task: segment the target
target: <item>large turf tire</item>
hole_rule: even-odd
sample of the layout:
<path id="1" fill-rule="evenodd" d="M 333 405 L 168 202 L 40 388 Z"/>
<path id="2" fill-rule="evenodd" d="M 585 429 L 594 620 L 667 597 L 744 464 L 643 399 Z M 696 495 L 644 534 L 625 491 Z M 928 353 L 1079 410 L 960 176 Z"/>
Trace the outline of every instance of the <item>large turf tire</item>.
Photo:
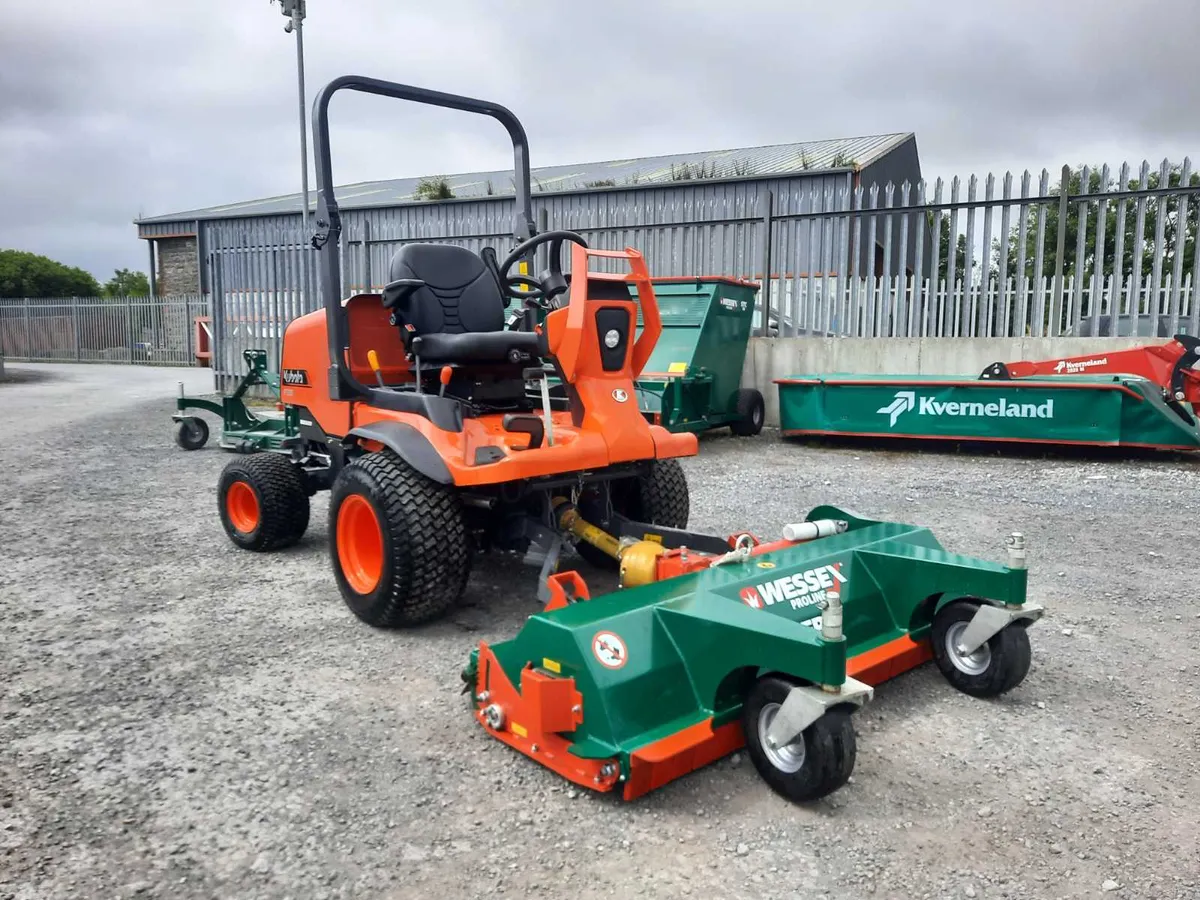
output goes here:
<path id="1" fill-rule="evenodd" d="M 188 416 L 176 421 L 173 431 L 176 444 L 183 449 L 188 451 L 200 449 L 206 444 L 209 438 L 209 428 L 204 419 L 194 416 Z"/>
<path id="2" fill-rule="evenodd" d="M 1031 666 L 1031 649 L 1025 621 L 1018 621 L 1005 627 L 967 658 L 953 648 L 955 638 L 975 614 L 979 604 L 964 601 L 950 604 L 938 612 L 931 628 L 931 643 L 935 662 L 946 679 L 958 690 L 976 697 L 994 697 L 1012 690 L 1024 680 Z"/>
<path id="3" fill-rule="evenodd" d="M 363 456 L 341 470 L 332 487 L 329 512 L 330 553 L 335 576 L 345 603 L 357 617 L 373 627 L 390 628 L 414 626 L 440 618 L 458 603 L 465 589 L 471 562 L 471 551 L 460 500 L 451 487 L 437 484 L 414 470 L 390 451 L 385 450 Z"/>
<path id="4" fill-rule="evenodd" d="M 218 506 L 223 527 L 234 544 L 243 549 L 258 552 L 277 550 L 293 545 L 303 536 L 309 524 L 310 508 L 309 497 L 304 474 L 284 455 L 268 452 L 236 457 L 223 469 L 218 486 Z"/>
<path id="5" fill-rule="evenodd" d="M 738 419 L 729 425 L 732 434 L 739 436 L 753 436 L 760 433 L 765 419 L 765 403 L 762 393 L 755 389 L 739 389 L 735 395 L 735 413 Z"/>
<path id="6" fill-rule="evenodd" d="M 686 528 L 690 514 L 690 496 L 685 474 L 678 460 L 671 458 L 657 461 L 648 475 L 612 483 L 610 487 L 612 510 L 632 520 L 677 529 Z M 575 547 L 582 559 L 600 568 L 615 570 L 619 564 L 616 560 L 589 544 L 581 541 Z M 581 499 L 580 511 L 589 522 L 598 522 L 606 515 L 599 498 Z"/>
<path id="7" fill-rule="evenodd" d="M 856 740 L 849 710 L 837 708 L 829 711 L 803 731 L 795 742 L 777 750 L 765 746 L 765 734 L 774 715 L 782 705 L 793 685 L 782 678 L 767 675 L 754 684 L 743 704 L 742 723 L 748 755 L 760 775 L 773 791 L 795 802 L 807 802 L 826 796 L 844 785 L 852 774 L 856 758 Z"/>

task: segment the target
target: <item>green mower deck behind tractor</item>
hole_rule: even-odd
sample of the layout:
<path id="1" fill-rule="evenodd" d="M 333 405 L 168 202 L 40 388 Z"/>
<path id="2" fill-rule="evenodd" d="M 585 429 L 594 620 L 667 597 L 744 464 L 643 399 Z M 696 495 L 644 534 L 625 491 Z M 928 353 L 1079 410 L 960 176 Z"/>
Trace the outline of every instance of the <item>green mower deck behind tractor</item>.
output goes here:
<path id="1" fill-rule="evenodd" d="M 550 575 L 547 609 L 529 618 L 514 639 L 476 647 L 462 674 L 478 721 L 487 733 L 580 786 L 633 799 L 745 746 L 757 770 L 772 789 L 795 802 L 825 796 L 846 782 L 854 768 L 857 743 L 849 715 L 873 697 L 873 686 L 933 659 L 953 687 L 984 698 L 1009 691 L 1023 680 L 1031 663 L 1026 626 L 1043 612 L 1026 600 L 1025 544 L 1019 533 L 1008 538 L 1008 566 L 950 553 L 925 528 L 866 519 L 833 507 L 814 508 L 804 522 L 785 526 L 783 540 L 764 544 L 748 533 L 719 538 L 621 520 L 596 529 L 565 501 L 561 507 L 561 527 L 619 560 L 623 590 L 592 600 L 578 572 Z"/>
<path id="2" fill-rule="evenodd" d="M 278 375 L 267 370 L 267 356 L 265 350 L 246 350 L 243 354 L 248 370 L 231 395 L 224 396 L 217 402 L 185 396 L 180 384 L 180 394 L 176 401 L 177 411 L 173 416 L 175 441 L 183 450 L 201 449 L 209 440 L 209 427 L 204 419 L 188 412 L 199 409 L 220 416 L 222 424 L 219 445 L 230 452 L 289 451 L 299 440 L 299 413 L 293 406 L 282 409 L 251 408 L 245 404 L 246 391 L 255 386 L 267 386 L 278 399 L 280 389 Z"/>

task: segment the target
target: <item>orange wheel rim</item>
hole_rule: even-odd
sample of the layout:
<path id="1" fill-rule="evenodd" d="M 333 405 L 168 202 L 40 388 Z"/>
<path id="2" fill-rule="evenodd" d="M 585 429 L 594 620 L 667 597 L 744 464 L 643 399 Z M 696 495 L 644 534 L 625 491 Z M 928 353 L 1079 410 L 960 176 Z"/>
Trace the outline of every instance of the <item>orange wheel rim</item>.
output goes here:
<path id="1" fill-rule="evenodd" d="M 249 484 L 241 481 L 235 481 L 229 488 L 226 495 L 226 508 L 230 521 L 236 530 L 244 534 L 250 534 L 257 528 L 260 522 L 260 508 L 257 496 Z"/>
<path id="2" fill-rule="evenodd" d="M 336 526 L 337 530 L 336 546 L 339 565 L 350 587 L 359 594 L 371 594 L 378 586 L 383 576 L 384 546 L 382 529 L 374 508 L 366 498 L 357 494 L 351 494 L 344 499 L 338 511 Z"/>

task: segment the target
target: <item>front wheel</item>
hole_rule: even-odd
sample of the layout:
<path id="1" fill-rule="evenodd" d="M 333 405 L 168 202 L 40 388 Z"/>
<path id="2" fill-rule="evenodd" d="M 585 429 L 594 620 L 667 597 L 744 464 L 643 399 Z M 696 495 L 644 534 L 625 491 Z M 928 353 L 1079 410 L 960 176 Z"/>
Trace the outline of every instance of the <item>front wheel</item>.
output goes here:
<path id="1" fill-rule="evenodd" d="M 204 419 L 194 416 L 189 416 L 177 420 L 174 427 L 174 439 L 178 446 L 187 451 L 200 449 L 207 443 L 209 436 L 209 428 Z"/>
<path id="2" fill-rule="evenodd" d="M 218 502 L 222 524 L 233 543 L 244 549 L 259 552 L 281 549 L 298 542 L 307 529 L 310 513 L 309 496 L 304 474 L 286 456 L 267 452 L 234 459 L 223 469 L 218 486 Z"/>
<path id="3" fill-rule="evenodd" d="M 330 549 L 335 576 L 345 603 L 357 617 L 371 626 L 385 628 L 413 626 L 441 617 L 458 602 L 465 588 L 472 558 L 461 503 L 452 489 L 422 476 L 388 450 L 368 454 L 343 468 L 332 486 L 329 513 Z"/>
<path id="4" fill-rule="evenodd" d="M 1019 622 L 1008 625 L 982 645 L 967 654 L 960 642 L 978 607 L 975 603 L 957 602 L 944 607 L 935 617 L 931 631 L 932 650 L 936 664 L 946 679 L 957 689 L 975 697 L 994 697 L 1013 689 L 1023 681 L 1031 666 L 1031 648 L 1025 623 Z"/>
<path id="5" fill-rule="evenodd" d="M 851 776 L 856 759 L 856 740 L 849 712 L 845 709 L 834 709 L 827 712 L 809 726 L 791 744 L 775 747 L 769 745 L 767 737 L 771 724 L 794 685 L 781 678 L 768 676 L 759 680 L 751 689 L 743 704 L 742 723 L 748 754 L 760 775 L 772 790 L 795 803 L 821 799 L 844 785 Z"/>

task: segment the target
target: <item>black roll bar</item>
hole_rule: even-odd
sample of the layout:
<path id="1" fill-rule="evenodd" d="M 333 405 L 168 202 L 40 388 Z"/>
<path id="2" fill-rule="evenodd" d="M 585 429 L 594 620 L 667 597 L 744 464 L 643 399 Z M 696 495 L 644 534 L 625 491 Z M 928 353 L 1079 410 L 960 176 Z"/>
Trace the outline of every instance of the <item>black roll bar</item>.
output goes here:
<path id="1" fill-rule="evenodd" d="M 314 100 L 313 135 L 317 185 L 316 233 L 312 237 L 312 244 L 318 251 L 319 286 L 324 298 L 330 354 L 329 385 L 331 399 L 348 399 L 371 394 L 373 390 L 353 377 L 344 361 L 349 335 L 341 296 L 339 247 L 341 230 L 340 213 L 336 199 L 331 164 L 328 116 L 328 106 L 333 95 L 340 90 L 351 90 L 490 116 L 504 125 L 512 141 L 514 152 L 515 210 L 513 232 L 518 243 L 536 235 L 531 204 L 528 140 L 523 126 L 511 111 L 496 103 L 362 76 L 346 75 L 335 79 L 323 87 Z"/>

